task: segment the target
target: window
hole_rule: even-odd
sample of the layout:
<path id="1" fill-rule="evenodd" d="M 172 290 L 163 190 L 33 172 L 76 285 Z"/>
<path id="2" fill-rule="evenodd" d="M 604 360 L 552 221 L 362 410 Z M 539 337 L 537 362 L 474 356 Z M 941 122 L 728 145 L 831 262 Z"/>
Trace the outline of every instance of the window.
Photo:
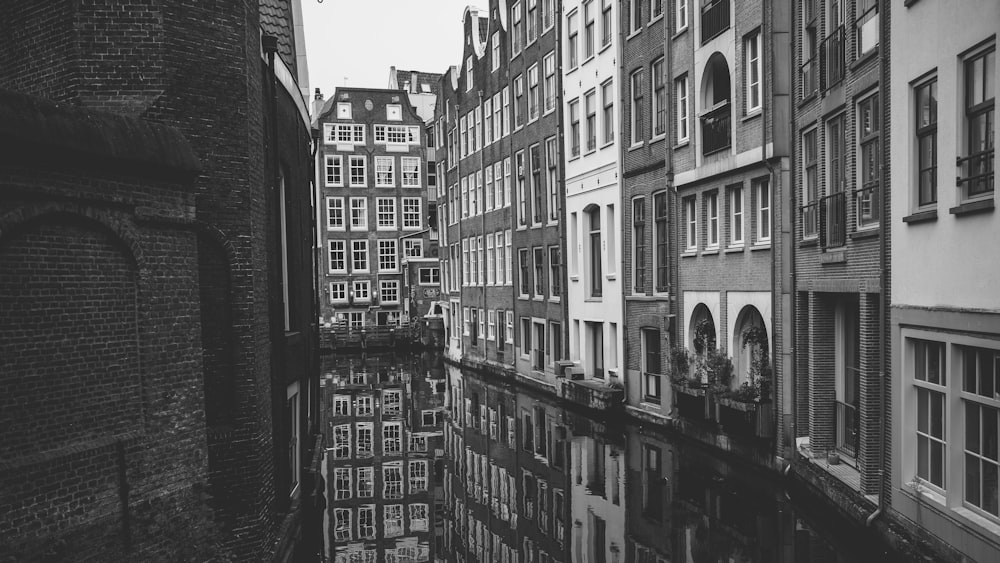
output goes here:
<path id="1" fill-rule="evenodd" d="M 534 280 L 534 294 L 536 298 L 544 297 L 545 292 L 544 281 L 544 258 L 545 250 L 541 247 L 534 247 L 533 252 Z"/>
<path id="2" fill-rule="evenodd" d="M 518 253 L 519 259 L 519 295 L 526 297 L 530 292 L 529 267 L 529 252 L 527 248 L 521 248 Z"/>
<path id="3" fill-rule="evenodd" d="M 344 119 L 348 120 L 352 119 L 352 107 L 350 102 L 337 102 L 337 119 Z"/>
<path id="4" fill-rule="evenodd" d="M 937 78 L 935 77 L 915 87 L 916 116 L 917 170 L 917 192 L 918 205 L 922 207 L 935 204 L 937 199 Z"/>
<path id="5" fill-rule="evenodd" d="M 496 338 L 496 311 L 491 309 L 487 311 L 487 340 L 494 341 Z"/>
<path id="6" fill-rule="evenodd" d="M 651 0 L 650 3 L 651 7 L 650 8 L 651 12 L 650 17 L 650 21 L 654 20 L 662 15 L 663 7 L 663 0 Z"/>
<path id="7" fill-rule="evenodd" d="M 330 273 L 344 273 L 347 271 L 346 262 L 345 240 L 328 240 L 329 250 L 329 269 Z"/>
<path id="8" fill-rule="evenodd" d="M 378 239 L 378 250 L 379 272 L 394 272 L 398 270 L 397 255 L 397 241 L 394 239 Z"/>
<path id="9" fill-rule="evenodd" d="M 386 109 L 386 119 L 390 121 L 400 121 L 402 118 L 401 112 L 402 108 L 400 104 L 387 104 Z"/>
<path id="10" fill-rule="evenodd" d="M 575 69 L 578 65 L 578 20 L 578 12 L 574 12 L 568 15 L 567 20 L 568 39 L 567 44 L 567 66 L 569 70 Z"/>
<path id="11" fill-rule="evenodd" d="M 502 131 L 504 136 L 508 135 L 510 131 L 510 118 L 511 114 L 510 101 L 510 92 L 509 87 L 505 86 L 502 91 L 503 108 L 502 121 Z"/>
<path id="12" fill-rule="evenodd" d="M 350 439 L 351 433 L 351 426 L 347 424 L 338 425 L 333 428 L 333 459 L 349 459 L 351 447 Z"/>
<path id="13" fill-rule="evenodd" d="M 375 539 L 376 535 L 375 512 L 375 505 L 363 505 L 358 507 L 358 539 Z"/>
<path id="14" fill-rule="evenodd" d="M 333 412 L 334 416 L 350 416 L 350 405 L 351 403 L 350 396 L 338 394 L 334 396 L 334 405 Z"/>
<path id="15" fill-rule="evenodd" d="M 545 141 L 546 165 L 546 182 L 549 192 L 549 221 L 554 222 L 558 220 L 559 216 L 559 193 L 557 179 L 557 169 L 559 158 L 556 137 L 551 137 Z"/>
<path id="16" fill-rule="evenodd" d="M 817 143 L 817 129 L 814 128 L 804 133 L 802 138 L 803 150 L 803 188 L 802 199 L 803 203 L 802 212 L 803 238 L 810 238 L 818 236 L 819 222 L 819 198 L 817 159 L 818 152 Z"/>
<path id="17" fill-rule="evenodd" d="M 512 264 L 513 259 L 512 248 L 512 240 L 511 231 L 509 228 L 505 233 L 504 239 L 506 244 L 504 257 L 505 259 L 505 271 L 506 269 L 505 277 L 507 285 L 513 285 Z"/>
<path id="18" fill-rule="evenodd" d="M 385 157 L 375 156 L 376 178 L 376 187 L 394 187 L 395 183 L 394 167 L 395 161 L 394 157 Z"/>
<path id="19" fill-rule="evenodd" d="M 350 541 L 352 538 L 352 509 L 348 508 L 334 508 L 334 538 L 338 541 Z"/>
<path id="20" fill-rule="evenodd" d="M 728 188 L 729 200 L 729 208 L 730 246 L 740 246 L 744 244 L 743 199 L 743 185 L 735 185 Z"/>
<path id="21" fill-rule="evenodd" d="M 527 9 L 526 24 L 526 44 L 530 44 L 537 38 L 538 30 L 538 19 L 537 0 L 527 0 L 528 5 Z"/>
<path id="22" fill-rule="evenodd" d="M 514 315 L 513 311 L 505 311 L 506 317 L 506 332 L 505 339 L 507 344 L 513 344 L 514 340 Z"/>
<path id="23" fill-rule="evenodd" d="M 493 133 L 494 129 L 493 124 L 493 115 L 492 98 L 487 96 L 483 104 L 483 145 L 485 146 L 490 145 L 493 141 Z"/>
<path id="24" fill-rule="evenodd" d="M 678 144 L 688 141 L 689 137 L 689 124 L 688 117 L 689 113 L 688 104 L 688 83 L 686 75 L 675 80 L 676 97 L 677 139 Z"/>
<path id="25" fill-rule="evenodd" d="M 440 281 L 440 272 L 439 268 L 419 268 L 418 273 L 418 283 L 421 285 L 438 285 Z"/>
<path id="26" fill-rule="evenodd" d="M 547 31 L 553 27 L 554 23 L 554 17 L 555 9 L 554 11 L 555 0 L 542 0 L 542 21 L 543 31 Z"/>
<path id="27" fill-rule="evenodd" d="M 350 226 L 351 230 L 359 230 L 357 231 L 367 230 L 368 226 L 367 204 L 368 202 L 367 198 L 361 197 L 350 197 Z"/>
<path id="28" fill-rule="evenodd" d="M 469 307 L 463 307 L 463 336 L 469 336 L 470 334 L 471 315 Z"/>
<path id="29" fill-rule="evenodd" d="M 524 152 L 522 150 L 515 155 L 516 178 L 518 205 L 518 225 L 523 226 L 527 225 L 528 221 L 528 206 L 526 189 L 527 189 L 525 176 L 526 172 L 524 166 Z"/>
<path id="30" fill-rule="evenodd" d="M 764 178 L 753 181 L 756 226 L 755 233 L 755 244 L 764 244 L 770 241 L 771 235 L 771 222 L 770 211 L 771 203 L 770 199 L 769 182 L 767 178 Z"/>
<path id="31" fill-rule="evenodd" d="M 878 0 L 857 0 L 857 4 L 856 8 L 857 18 L 855 23 L 856 41 L 859 56 L 868 52 L 875 48 L 878 44 L 879 38 L 879 25 Z"/>
<path id="32" fill-rule="evenodd" d="M 965 438 L 964 455 L 965 474 L 964 501 L 994 517 L 1000 517 L 1000 484 L 997 479 L 1000 472 L 1000 456 L 998 452 L 998 437 L 1000 433 L 1000 401 L 997 396 L 1000 391 L 997 387 L 1000 367 L 1000 355 L 997 350 L 967 346 L 956 346 L 962 365 L 962 401 L 964 413 L 964 434 Z M 943 435 L 945 425 L 942 421 L 941 430 Z"/>
<path id="33" fill-rule="evenodd" d="M 428 462 L 423 459 L 418 461 L 410 461 L 408 469 L 409 473 L 409 493 L 425 492 L 428 488 Z"/>
<path id="34" fill-rule="evenodd" d="M 348 319 L 348 324 L 350 328 L 360 328 L 364 326 L 365 322 L 364 316 L 365 314 L 364 312 L 356 311 L 352 311 L 347 313 Z"/>
<path id="35" fill-rule="evenodd" d="M 595 22 L 593 10 L 594 0 L 589 0 L 583 4 L 584 16 L 584 61 L 594 56 L 595 52 Z"/>
<path id="36" fill-rule="evenodd" d="M 524 106 L 524 95 L 522 75 L 517 75 L 514 80 L 514 95 L 513 116 L 514 128 L 517 129 L 521 127 L 524 123 L 524 116 L 522 109 Z"/>
<path id="37" fill-rule="evenodd" d="M 345 230 L 344 199 L 341 197 L 328 197 L 327 200 L 328 230 Z"/>
<path id="38" fill-rule="evenodd" d="M 634 145 L 641 143 L 644 139 L 643 132 L 643 116 L 642 69 L 632 72 L 630 79 L 631 118 L 631 144 Z"/>
<path id="39" fill-rule="evenodd" d="M 667 211 L 667 199 L 666 192 L 661 191 L 653 195 L 654 225 L 655 232 L 654 237 L 656 247 L 654 257 L 655 285 L 656 292 L 667 292 L 669 285 L 669 247 L 668 243 L 669 237 Z"/>
<path id="40" fill-rule="evenodd" d="M 467 92 L 472 90 L 474 86 L 474 70 L 473 57 L 471 54 L 466 61 L 466 90 Z"/>
<path id="41" fill-rule="evenodd" d="M 423 531 L 424 532 L 428 531 L 429 522 L 428 513 L 428 505 L 421 503 L 409 504 L 409 519 L 411 532 Z M 409 557 L 403 560 L 412 561 L 427 561 L 427 558 Z"/>
<path id="42" fill-rule="evenodd" d="M 666 135 L 666 102 L 665 83 L 663 69 L 664 60 L 662 57 L 652 63 L 651 70 L 651 87 L 653 92 L 652 103 L 652 130 L 654 136 Z"/>
<path id="43" fill-rule="evenodd" d="M 402 187 L 420 187 L 420 159 L 415 157 L 401 157 L 402 179 Z"/>
<path id="44" fill-rule="evenodd" d="M 495 257 L 496 263 L 495 267 L 496 273 L 496 285 L 506 285 L 507 281 L 505 275 L 504 263 L 505 259 L 504 234 L 502 231 L 495 234 Z"/>
<path id="45" fill-rule="evenodd" d="M 402 200 L 402 225 L 404 229 L 420 229 L 422 225 L 421 198 L 417 197 L 404 197 Z"/>
<path id="46" fill-rule="evenodd" d="M 352 240 L 352 272 L 366 272 L 369 270 L 368 261 L 368 240 Z"/>
<path id="47" fill-rule="evenodd" d="M 407 258 L 419 258 L 423 257 L 423 241 L 416 238 L 410 238 L 406 239 L 403 239 L 403 255 Z"/>
<path id="48" fill-rule="evenodd" d="M 632 199 L 633 252 L 634 293 L 645 293 L 646 281 L 646 213 L 645 198 L 641 197 Z"/>
<path id="49" fill-rule="evenodd" d="M 587 142 L 586 146 L 588 152 L 596 150 L 597 128 L 597 124 L 596 91 L 590 91 L 585 96 L 586 124 L 586 136 Z"/>
<path id="50" fill-rule="evenodd" d="M 601 42 L 602 48 L 610 45 L 613 31 L 612 10 L 612 0 L 600 0 L 602 7 L 601 22 L 602 36 L 602 40 Z"/>
<path id="51" fill-rule="evenodd" d="M 491 43 L 492 48 L 491 51 L 492 55 L 491 60 L 491 70 L 494 72 L 498 70 L 500 65 L 500 41 L 499 32 L 495 32 L 492 34 Z"/>
<path id="52" fill-rule="evenodd" d="M 707 248 L 717 248 L 719 244 L 719 215 L 718 192 L 705 193 L 705 203 L 707 206 L 707 226 L 708 230 L 707 235 Z"/>
<path id="53" fill-rule="evenodd" d="M 325 144 L 354 144 L 356 143 L 364 144 L 365 140 L 365 126 L 360 124 L 325 124 L 324 127 L 326 135 Z"/>
<path id="54" fill-rule="evenodd" d="M 748 115 L 761 110 L 761 76 L 762 72 L 761 63 L 761 32 L 757 30 L 744 38 L 744 70 L 745 92 L 745 113 Z"/>
<path id="55" fill-rule="evenodd" d="M 495 236 L 492 234 L 487 234 L 485 238 L 486 246 L 486 285 L 494 285 L 496 281 L 495 262 L 495 256 L 496 252 L 494 246 Z"/>
<path id="56" fill-rule="evenodd" d="M 959 184 L 963 190 L 962 198 L 970 198 L 991 194 L 994 190 L 995 81 L 996 57 L 992 45 L 987 51 L 978 53 L 966 60 L 964 65 L 965 81 L 965 126 L 967 138 L 967 156 L 959 158 Z"/>
<path id="57" fill-rule="evenodd" d="M 370 280 L 354 280 L 352 283 L 353 294 L 355 302 L 366 302 L 371 300 Z"/>
<path id="58" fill-rule="evenodd" d="M 374 126 L 374 139 L 376 143 L 381 143 L 405 145 L 411 145 L 420 144 L 420 128 L 415 126 L 378 124 Z"/>
<path id="59" fill-rule="evenodd" d="M 386 198 L 380 197 L 376 199 L 377 221 L 377 229 L 396 229 L 396 199 L 390 197 Z"/>
<path id="60" fill-rule="evenodd" d="M 362 395 L 357 397 L 356 408 L 355 408 L 357 416 L 371 416 L 373 412 L 373 397 L 368 395 Z"/>
<path id="61" fill-rule="evenodd" d="M 353 187 L 366 187 L 367 183 L 366 159 L 365 156 L 355 155 L 349 155 L 350 179 L 350 185 Z"/>
<path id="62" fill-rule="evenodd" d="M 401 536 L 403 533 L 403 505 L 385 505 L 383 509 L 384 511 L 384 537 L 389 538 Z"/>
<path id="63" fill-rule="evenodd" d="M 520 336 L 520 354 L 525 357 L 530 357 L 531 343 L 531 319 L 528 317 L 521 317 L 519 338 Z M 530 435 L 528 432 L 526 435 Z"/>
<path id="64" fill-rule="evenodd" d="M 913 375 L 917 401 L 917 422 L 916 426 L 917 442 L 917 476 L 929 483 L 943 489 L 946 463 L 945 414 L 945 387 L 947 383 L 945 379 L 945 359 L 944 344 L 928 340 L 910 339 L 914 354 Z"/>
<path id="65" fill-rule="evenodd" d="M 343 186 L 343 181 L 342 158 L 340 155 L 326 155 L 325 159 L 326 187 L 338 187 Z"/>
<path id="66" fill-rule="evenodd" d="M 343 303 L 347 301 L 347 282 L 331 282 L 329 285 L 329 299 L 331 303 Z"/>
<path id="67" fill-rule="evenodd" d="M 549 254 L 549 264 L 550 276 L 549 280 L 550 290 L 549 296 L 553 299 L 558 299 L 561 295 L 561 254 L 559 246 L 550 246 L 548 250 Z"/>
<path id="68" fill-rule="evenodd" d="M 686 251 L 691 252 L 697 250 L 697 229 L 696 202 L 694 197 L 689 197 L 684 199 L 684 214 L 686 223 L 685 246 Z"/>
<path id="69" fill-rule="evenodd" d="M 614 101 L 613 82 L 610 80 L 601 85 L 603 112 L 602 120 L 603 132 L 603 143 L 608 144 L 614 141 L 615 134 L 614 113 Z"/>
<path id="70" fill-rule="evenodd" d="M 402 466 L 400 462 L 394 462 L 383 465 L 383 493 L 382 498 L 387 499 L 399 499 L 403 497 L 403 481 Z"/>
<path id="71" fill-rule="evenodd" d="M 353 493 L 351 479 L 352 468 L 348 467 L 339 467 L 334 469 L 334 489 L 335 491 L 334 500 L 343 500 L 350 499 Z"/>
<path id="72" fill-rule="evenodd" d="M 570 137 L 570 151 L 571 157 L 576 157 L 580 155 L 580 125 L 579 104 L 579 100 L 574 100 L 569 103 Z"/>
<path id="73" fill-rule="evenodd" d="M 558 94 L 556 86 L 555 69 L 555 52 L 550 52 L 545 56 L 543 60 L 544 80 L 543 85 L 544 107 L 544 112 L 547 114 L 555 109 L 555 104 Z M 550 2 L 555 0 L 546 0 Z"/>
<path id="74" fill-rule="evenodd" d="M 588 238 L 590 270 L 589 269 L 590 292 L 590 297 L 601 297 L 603 285 L 602 274 L 601 223 L 600 212 L 600 207 L 594 206 L 587 212 L 588 218 L 589 237 Z"/>
<path id="75" fill-rule="evenodd" d="M 859 102 L 857 115 L 858 127 L 858 140 L 860 145 L 859 164 L 860 187 L 856 190 L 855 195 L 857 218 L 857 227 L 864 228 L 878 224 L 880 207 L 879 200 L 879 173 L 880 151 L 879 133 L 880 127 L 878 101 L 878 94 L 871 94 Z"/>
<path id="76" fill-rule="evenodd" d="M 660 335 L 660 330 L 653 328 L 643 328 L 641 333 L 643 385 L 644 399 L 648 401 L 659 402 L 661 397 L 661 375 L 662 369 Z"/>
<path id="77" fill-rule="evenodd" d="M 358 489 L 358 498 L 373 498 L 374 494 L 374 467 L 360 467 L 357 469 Z"/>
<path id="78" fill-rule="evenodd" d="M 630 33 L 636 33 L 641 31 L 643 23 L 642 5 L 645 0 L 631 0 L 630 29 Z"/>
<path id="79" fill-rule="evenodd" d="M 402 422 L 385 422 L 382 427 L 383 451 L 383 455 L 397 455 L 402 453 Z M 385 403 L 388 404 L 388 397 L 385 397 Z"/>
<path id="80" fill-rule="evenodd" d="M 540 105 L 539 82 L 539 69 L 537 63 L 528 68 L 528 116 L 529 122 L 538 118 Z"/>
<path id="81" fill-rule="evenodd" d="M 399 302 L 399 280 L 379 280 L 380 290 L 380 302 L 383 304 L 394 304 Z"/>

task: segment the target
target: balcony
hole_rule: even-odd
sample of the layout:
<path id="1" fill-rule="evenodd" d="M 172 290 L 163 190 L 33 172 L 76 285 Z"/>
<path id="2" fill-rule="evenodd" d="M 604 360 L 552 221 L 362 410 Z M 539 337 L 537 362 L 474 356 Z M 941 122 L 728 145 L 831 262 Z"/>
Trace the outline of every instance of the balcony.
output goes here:
<path id="1" fill-rule="evenodd" d="M 845 31 L 843 26 L 840 26 L 824 39 L 820 46 L 821 64 L 823 71 L 823 82 L 822 86 L 825 91 L 844 80 L 846 61 L 845 52 Z"/>
<path id="2" fill-rule="evenodd" d="M 723 32 L 730 27 L 730 0 L 714 0 L 703 5 L 701 12 L 701 43 L 703 45 Z"/>
<path id="3" fill-rule="evenodd" d="M 989 193 L 994 191 L 994 159 L 995 153 L 992 147 L 986 150 L 974 153 L 966 157 L 956 157 L 956 164 L 959 170 L 956 180 L 957 185 L 965 190 L 964 197 L 972 197 Z"/>
<path id="4" fill-rule="evenodd" d="M 880 216 L 879 186 L 878 181 L 866 183 L 862 188 L 854 191 L 855 196 L 857 216 L 857 227 L 863 228 L 879 224 Z"/>
<path id="5" fill-rule="evenodd" d="M 728 100 L 705 114 L 701 118 L 703 142 L 703 152 L 704 156 L 727 149 L 731 146 L 731 105 Z"/>
<path id="6" fill-rule="evenodd" d="M 815 56 L 803 63 L 800 67 L 800 71 L 802 87 L 801 91 L 802 99 L 804 99 L 815 93 L 818 87 L 818 62 Z"/>
<path id="7" fill-rule="evenodd" d="M 823 248 L 834 248 L 844 246 L 846 241 L 846 196 L 844 192 L 836 192 L 821 199 L 819 203 L 820 233 L 820 243 Z"/>
<path id="8" fill-rule="evenodd" d="M 839 401 L 835 401 L 835 413 L 836 445 L 837 450 L 853 458 L 857 457 L 859 441 L 859 429 L 857 407 Z"/>

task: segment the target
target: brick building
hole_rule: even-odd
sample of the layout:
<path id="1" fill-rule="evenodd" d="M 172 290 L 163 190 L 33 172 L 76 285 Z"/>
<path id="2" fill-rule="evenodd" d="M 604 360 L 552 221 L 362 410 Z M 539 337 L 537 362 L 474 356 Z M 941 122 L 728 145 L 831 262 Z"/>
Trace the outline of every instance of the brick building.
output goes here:
<path id="1" fill-rule="evenodd" d="M 986 259 L 980 250 L 1000 244 L 1000 216 L 996 215 L 995 134 L 996 77 L 1000 68 L 996 54 L 996 32 L 1000 19 L 1000 4 L 989 2 L 938 3 L 892 1 L 889 15 L 893 52 L 907 54 L 892 60 L 886 104 L 892 108 L 890 153 L 893 177 L 891 209 L 891 319 L 886 340 L 891 350 L 890 416 L 881 432 L 890 440 L 890 490 L 892 511 L 922 525 L 924 536 L 954 547 L 949 559 L 991 560 L 1000 552 L 1000 490 L 991 475 L 998 471 L 996 428 L 1000 404 L 992 383 L 1000 372 L 1000 308 L 995 291 L 1000 275 L 996 259 Z"/>
<path id="2" fill-rule="evenodd" d="M 325 322 L 357 329 L 372 325 L 398 326 L 426 313 L 429 301 L 418 307 L 416 293 L 406 292 L 420 280 L 408 279 L 411 269 L 404 261 L 433 258 L 437 251 L 437 241 L 432 239 L 428 218 L 428 177 L 424 138 L 424 122 L 410 103 L 407 93 L 401 90 L 354 88 L 338 88 L 316 119 L 322 140 L 317 156 L 321 171 L 321 200 L 326 211 L 320 230 L 324 254 L 323 271 L 318 275 L 321 292 L 321 314 Z M 432 269 L 437 265 L 428 263 L 427 268 Z"/>
<path id="3" fill-rule="evenodd" d="M 453 356 L 513 368 L 554 392 L 557 362 L 565 357 L 563 244 L 561 235 L 562 161 L 558 139 L 558 29 L 553 2 L 491 3 L 488 13 L 469 8 L 464 15 L 465 36 L 462 66 L 446 73 L 437 110 L 438 145 L 447 156 L 442 161 L 441 211 L 442 232 L 450 251 L 444 256 L 445 285 L 450 301 L 450 349 Z M 502 7 L 511 11 L 500 15 Z"/>
<path id="4" fill-rule="evenodd" d="M 799 460 L 826 459 L 830 453 L 838 453 L 842 479 L 827 474 L 823 478 L 842 487 L 865 508 L 876 509 L 863 495 L 878 495 L 884 461 L 880 449 L 880 419 L 884 410 L 880 397 L 880 381 L 884 369 L 880 349 L 880 311 L 887 315 L 885 264 L 880 259 L 888 233 L 880 227 L 888 195 L 888 132 L 885 125 L 889 110 L 880 55 L 890 48 L 882 42 L 888 7 L 884 2 L 867 1 L 847 2 L 814 0 L 797 5 L 793 37 L 794 64 L 793 141 L 796 148 L 794 207 L 794 240 L 788 254 L 794 256 L 795 288 L 794 306 L 784 318 L 794 320 L 795 426 Z"/>
<path id="5" fill-rule="evenodd" d="M 313 287 L 310 128 L 300 90 L 305 56 L 296 29 L 299 3 L 274 0 L 205 6 L 198 2 L 170 0 L 156 3 L 39 5 L 7 2 L 0 9 L 0 28 L 8 39 L 0 49 L 0 145 L 0 364 L 0 449 L 0 552 L 19 560 L 284 560 L 312 549 L 314 416 L 318 405 L 316 314 Z"/>

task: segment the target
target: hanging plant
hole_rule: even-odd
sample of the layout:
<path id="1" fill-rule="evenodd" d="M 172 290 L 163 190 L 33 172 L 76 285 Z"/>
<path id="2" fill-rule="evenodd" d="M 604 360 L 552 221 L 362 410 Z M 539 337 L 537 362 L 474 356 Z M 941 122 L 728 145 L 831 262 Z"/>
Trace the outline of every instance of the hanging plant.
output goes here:
<path id="1" fill-rule="evenodd" d="M 772 371 L 769 359 L 769 342 L 765 327 L 754 326 L 744 330 L 742 334 L 742 345 L 744 349 L 750 347 L 750 362 L 747 381 L 742 383 L 739 389 L 732 393 L 732 398 L 744 402 L 770 402 Z"/>

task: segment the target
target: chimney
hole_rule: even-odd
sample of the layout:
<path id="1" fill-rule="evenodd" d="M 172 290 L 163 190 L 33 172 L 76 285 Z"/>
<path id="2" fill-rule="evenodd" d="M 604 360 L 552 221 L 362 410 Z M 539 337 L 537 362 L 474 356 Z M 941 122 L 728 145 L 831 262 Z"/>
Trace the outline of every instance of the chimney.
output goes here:
<path id="1" fill-rule="evenodd" d="M 321 89 L 317 87 L 315 91 L 312 110 L 313 118 L 317 118 L 322 110 L 324 103 L 324 96 L 321 91 Z"/>
<path id="2" fill-rule="evenodd" d="M 419 93 L 418 77 L 418 73 L 414 71 L 411 71 L 411 79 L 410 81 L 411 93 Z"/>

